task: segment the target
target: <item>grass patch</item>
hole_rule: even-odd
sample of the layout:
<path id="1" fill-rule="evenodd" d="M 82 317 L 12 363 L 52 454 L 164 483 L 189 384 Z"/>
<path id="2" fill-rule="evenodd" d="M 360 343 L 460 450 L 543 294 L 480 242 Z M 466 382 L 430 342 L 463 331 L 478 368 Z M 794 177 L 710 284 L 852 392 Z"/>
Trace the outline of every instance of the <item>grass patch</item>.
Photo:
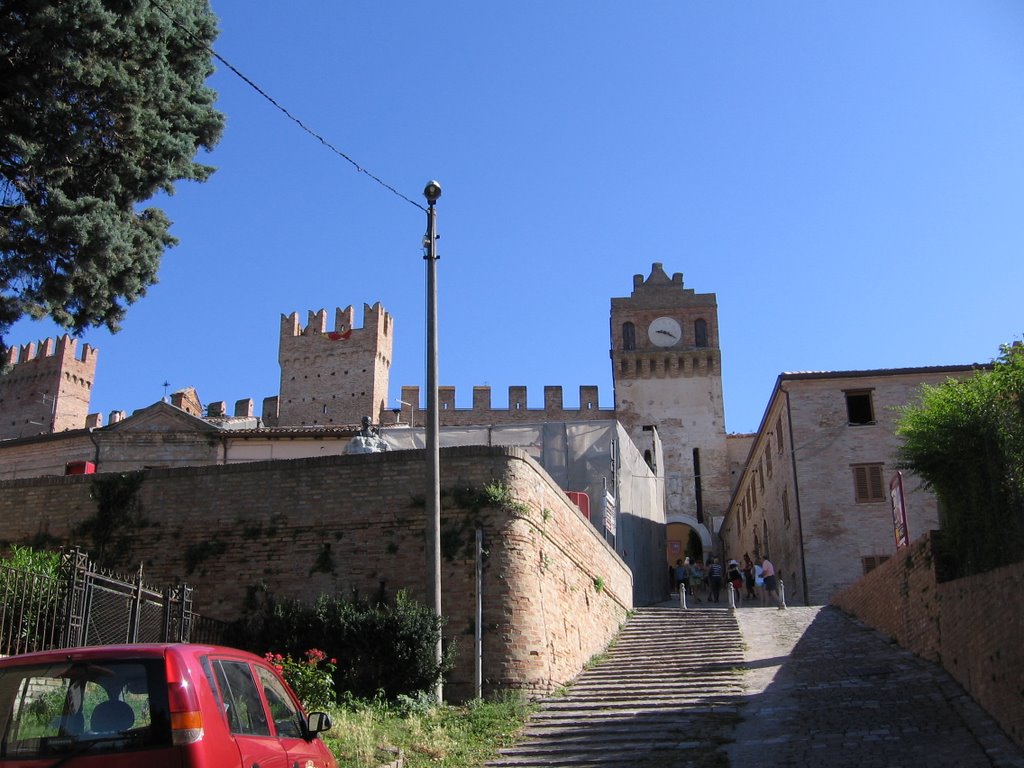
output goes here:
<path id="1" fill-rule="evenodd" d="M 400 753 L 407 768 L 435 767 L 468 768 L 481 765 L 496 756 L 498 748 L 512 744 L 530 713 L 537 708 L 517 694 L 509 693 L 489 701 L 475 701 L 463 706 L 390 705 L 381 701 L 354 704 L 331 712 L 333 728 L 322 736 L 342 768 L 371 768 L 397 760 Z"/>
<path id="2" fill-rule="evenodd" d="M 592 669 L 604 661 L 608 658 L 608 651 L 592 655 L 585 663 L 583 669 L 586 670 Z"/>

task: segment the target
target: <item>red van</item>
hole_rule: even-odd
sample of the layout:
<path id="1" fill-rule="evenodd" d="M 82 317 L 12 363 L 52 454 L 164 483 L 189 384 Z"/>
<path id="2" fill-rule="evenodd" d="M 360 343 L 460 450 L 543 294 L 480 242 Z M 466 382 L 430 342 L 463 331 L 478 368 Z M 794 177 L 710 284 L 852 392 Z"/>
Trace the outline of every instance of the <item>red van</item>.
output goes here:
<path id="1" fill-rule="evenodd" d="M 139 644 L 55 650 L 0 659 L 0 767 L 37 768 L 57 766 L 107 768 L 253 768 L 336 768 L 335 760 L 317 734 L 332 727 L 328 714 L 317 711 L 306 716 L 290 688 L 272 666 L 253 654 L 225 647 L 187 644 Z"/>

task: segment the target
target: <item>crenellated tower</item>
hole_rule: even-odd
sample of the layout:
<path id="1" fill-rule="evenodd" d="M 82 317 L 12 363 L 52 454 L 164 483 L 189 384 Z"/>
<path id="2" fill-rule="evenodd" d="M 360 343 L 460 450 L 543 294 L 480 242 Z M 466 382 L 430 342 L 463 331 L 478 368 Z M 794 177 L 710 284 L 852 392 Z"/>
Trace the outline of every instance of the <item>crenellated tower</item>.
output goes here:
<path id="1" fill-rule="evenodd" d="M 12 438 L 85 428 L 96 370 L 98 350 L 84 343 L 79 354 L 77 340 L 65 335 L 57 339 L 50 338 L 7 350 L 0 375 L 0 439 Z"/>
<path id="2" fill-rule="evenodd" d="M 354 307 L 336 310 L 333 330 L 327 330 L 327 311 L 309 312 L 306 327 L 301 326 L 298 313 L 282 315 L 279 354 L 281 381 L 277 417 L 278 426 L 351 426 L 360 424 L 362 417 L 369 416 L 375 423 L 380 422 L 387 403 L 393 343 L 393 317 L 377 303 L 372 306 L 364 304 L 362 328 L 354 328 Z"/>
<path id="3" fill-rule="evenodd" d="M 643 431 L 655 426 L 663 444 L 667 510 L 670 515 L 681 515 L 708 525 L 710 517 L 724 514 L 730 494 L 716 295 L 685 288 L 681 272 L 668 277 L 660 263 L 653 263 L 650 276 L 634 275 L 632 295 L 611 300 L 611 353 L 617 417 L 639 445 L 643 445 Z"/>

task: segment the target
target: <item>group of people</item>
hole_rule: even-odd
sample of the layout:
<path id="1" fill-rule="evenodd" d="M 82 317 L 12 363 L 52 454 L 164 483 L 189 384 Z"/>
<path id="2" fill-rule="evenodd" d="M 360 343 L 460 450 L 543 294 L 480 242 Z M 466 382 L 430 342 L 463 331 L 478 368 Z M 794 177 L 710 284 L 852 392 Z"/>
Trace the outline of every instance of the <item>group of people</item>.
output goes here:
<path id="1" fill-rule="evenodd" d="M 736 604 L 758 602 L 764 607 L 771 602 L 780 608 L 784 606 L 779 596 L 778 583 L 774 565 L 765 554 L 759 564 L 751 560 L 750 555 L 745 552 L 742 563 L 732 558 L 724 568 L 717 556 L 709 557 L 704 564 L 697 558 L 679 559 L 671 570 L 674 591 L 685 590 L 685 594 L 696 602 L 718 603 L 722 598 L 723 587 L 730 584 L 736 594 Z"/>

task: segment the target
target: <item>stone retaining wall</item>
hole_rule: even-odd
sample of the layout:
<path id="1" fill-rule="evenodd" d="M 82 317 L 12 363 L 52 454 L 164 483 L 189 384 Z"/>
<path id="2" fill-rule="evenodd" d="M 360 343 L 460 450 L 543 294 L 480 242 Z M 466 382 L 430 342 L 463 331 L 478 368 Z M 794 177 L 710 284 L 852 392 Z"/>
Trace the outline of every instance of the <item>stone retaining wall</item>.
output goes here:
<path id="1" fill-rule="evenodd" d="M 832 604 L 895 639 L 898 643 L 922 657 L 942 665 L 1003 728 L 1016 743 L 1024 747 L 1024 592 L 1019 588 L 1024 580 L 1024 562 L 965 578 L 937 584 L 934 551 L 936 531 L 914 543 L 833 598 Z"/>
<path id="2" fill-rule="evenodd" d="M 187 582 L 195 587 L 196 606 L 204 615 L 231 620 L 241 614 L 248 589 L 263 583 L 277 596 L 311 600 L 322 593 L 371 597 L 404 589 L 416 600 L 427 602 L 428 575 L 425 548 L 425 464 L 423 450 L 146 471 L 135 497 L 135 512 L 100 521 L 91 492 L 94 480 L 112 475 L 37 478 L 0 482 L 0 541 L 10 543 L 40 542 L 78 544 L 94 552 L 100 546 L 120 559 L 119 567 L 135 569 L 142 561 L 148 583 Z M 486 690 L 510 686 L 534 694 L 544 693 L 572 679 L 592 656 L 604 650 L 632 607 L 632 575 L 623 562 L 541 468 L 523 450 L 505 447 L 461 447 L 441 450 L 442 526 L 442 607 L 447 620 L 445 635 L 458 643 L 458 663 L 445 690 L 448 699 L 472 696 L 475 577 L 473 553 L 476 527 L 483 529 L 487 558 L 483 577 L 483 673 Z M 487 484 L 506 488 L 509 505 L 481 505 L 479 496 Z M 89 541 L 89 530 L 105 529 L 104 540 Z"/>

